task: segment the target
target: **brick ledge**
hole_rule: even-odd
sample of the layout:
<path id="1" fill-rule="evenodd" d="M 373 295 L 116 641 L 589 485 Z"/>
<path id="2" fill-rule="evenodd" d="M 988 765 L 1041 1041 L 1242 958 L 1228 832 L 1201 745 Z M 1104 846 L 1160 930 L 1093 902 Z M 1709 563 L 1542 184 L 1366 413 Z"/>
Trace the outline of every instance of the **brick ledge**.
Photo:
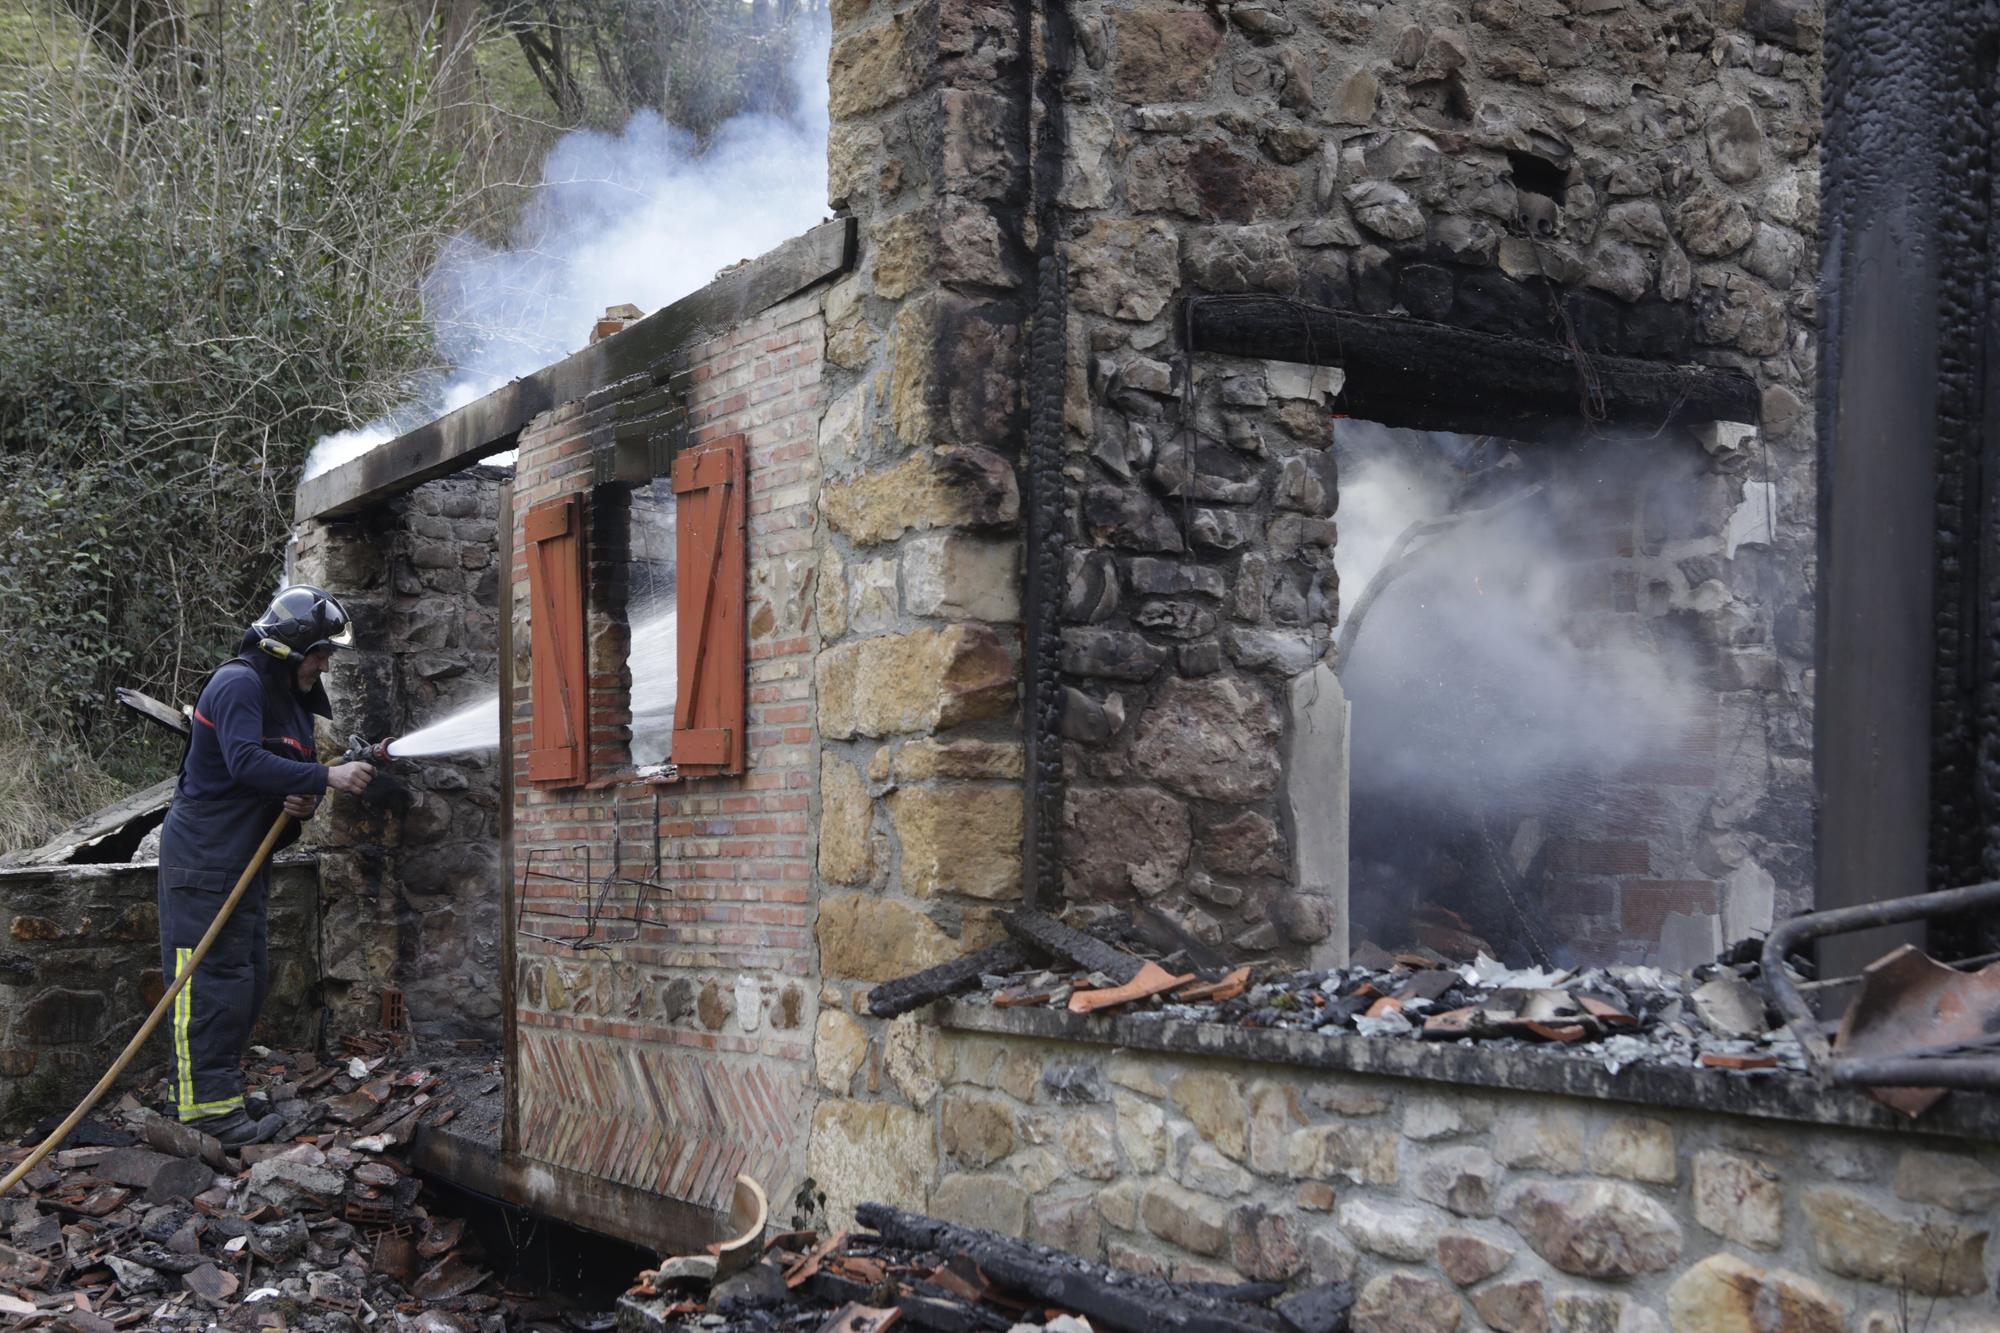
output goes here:
<path id="1" fill-rule="evenodd" d="M 1746 1076 L 1692 1068 L 1630 1066 L 1613 1076 L 1598 1062 L 1551 1052 L 1269 1029 L 1245 1029 L 1168 1019 L 1088 1017 L 1050 1009 L 997 1009 L 964 1001 L 935 1005 L 933 1014 L 944 1029 L 1265 1063 L 1727 1115 L 1888 1132 L 1915 1137 L 1946 1136 L 1991 1141 L 2000 1137 L 2000 1097 L 1956 1091 L 1914 1123 L 1887 1109 L 1859 1090 L 1821 1087 L 1808 1075 L 1787 1073 Z"/>

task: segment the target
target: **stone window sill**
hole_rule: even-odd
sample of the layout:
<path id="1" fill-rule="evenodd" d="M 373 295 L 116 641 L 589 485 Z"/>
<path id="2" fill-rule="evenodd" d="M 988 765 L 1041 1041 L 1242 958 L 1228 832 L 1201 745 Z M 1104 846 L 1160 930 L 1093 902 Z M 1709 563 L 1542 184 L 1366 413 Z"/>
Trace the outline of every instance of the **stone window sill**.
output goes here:
<path id="1" fill-rule="evenodd" d="M 1771 1072 L 1747 1076 L 1698 1068 L 1629 1065 L 1613 1076 L 1597 1061 L 1566 1053 L 1272 1029 L 1249 1029 L 1138 1016 L 1100 1017 L 1049 1009 L 999 1009 L 963 1002 L 946 1002 L 934 1010 L 945 1029 L 1099 1045 L 1520 1092 L 1530 1092 L 1848 1128 L 1993 1140 L 2000 1135 L 2000 1096 L 1957 1091 L 1915 1122 L 1891 1111 L 1858 1089 L 1822 1087 L 1809 1075 Z"/>

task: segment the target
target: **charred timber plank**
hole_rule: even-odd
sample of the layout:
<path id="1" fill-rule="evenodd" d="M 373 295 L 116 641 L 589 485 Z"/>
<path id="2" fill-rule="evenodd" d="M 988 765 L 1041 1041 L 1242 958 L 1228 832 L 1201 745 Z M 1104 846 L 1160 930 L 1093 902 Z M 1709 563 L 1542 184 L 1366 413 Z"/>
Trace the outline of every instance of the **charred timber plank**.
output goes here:
<path id="1" fill-rule="evenodd" d="M 913 1214 L 879 1203 L 863 1203 L 857 1210 L 857 1219 L 893 1245 L 970 1258 L 991 1281 L 1044 1303 L 1086 1315 L 1094 1324 L 1131 1333 L 1289 1333 L 1290 1326 L 1272 1311 L 1204 1295 L 1188 1287 L 1090 1262 L 1068 1253 L 1015 1240 L 993 1232 Z"/>
<path id="2" fill-rule="evenodd" d="M 982 974 L 1005 974 L 1029 965 L 1030 955 L 1021 946 L 1010 941 L 1003 941 L 929 969 L 881 984 L 870 991 L 867 998 L 870 1013 L 877 1018 L 892 1018 L 938 1000 L 966 993 L 978 988 Z"/>
<path id="3" fill-rule="evenodd" d="M 1025 909 L 1001 914 L 1002 925 L 1010 936 L 1042 954 L 1069 959 L 1081 967 L 1108 976 L 1121 985 L 1130 981 L 1139 973 L 1146 960 L 1069 927 L 1042 913 Z"/>
<path id="4" fill-rule="evenodd" d="M 514 447 L 519 431 L 539 414 L 603 387 L 659 367 L 677 353 L 750 317 L 849 267 L 854 252 L 854 222 L 839 218 L 809 230 L 617 333 L 300 483 L 295 506 L 295 520 L 348 518 L 418 485 Z"/>
<path id="5" fill-rule="evenodd" d="M 1314 306 L 1275 296 L 1246 295 L 1189 298 L 1190 350 L 1339 367 L 1345 370 L 1344 411 L 1389 425 L 1425 429 L 1538 434 L 1600 417 L 1602 426 L 1652 432 L 1666 426 L 1720 420 L 1755 423 L 1760 417 L 1760 396 L 1751 378 L 1735 370 L 1574 351 L 1555 342 L 1476 331 L 1399 316 L 1365 314 Z"/>
<path id="6" fill-rule="evenodd" d="M 896 1295 L 893 1302 L 911 1322 L 939 1333 L 1004 1333 L 1013 1326 L 1013 1321 L 969 1303 L 905 1289 Z M 805 1295 L 836 1309 L 848 1304 L 872 1304 L 877 1292 L 868 1285 L 831 1273 L 821 1272 L 806 1280 L 801 1287 Z"/>

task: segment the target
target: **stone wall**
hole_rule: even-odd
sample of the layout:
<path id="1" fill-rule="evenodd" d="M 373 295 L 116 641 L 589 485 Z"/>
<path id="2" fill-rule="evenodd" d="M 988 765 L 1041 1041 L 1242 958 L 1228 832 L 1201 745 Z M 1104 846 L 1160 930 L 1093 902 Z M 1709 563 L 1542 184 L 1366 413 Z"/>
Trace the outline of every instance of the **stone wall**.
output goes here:
<path id="1" fill-rule="evenodd" d="M 500 1032 L 500 769 L 490 750 L 396 762 L 370 801 L 334 794 L 308 831 L 323 857 L 325 997 L 336 1032 L 379 1026 L 382 992 L 392 987 L 403 991 L 412 1028 L 420 1037 L 497 1039 Z M 497 726 L 499 576 L 497 518 L 504 469 L 478 467 L 423 485 L 356 520 L 302 525 L 295 557 L 295 577 L 326 586 L 355 618 L 357 647 L 335 657 L 328 681 L 336 715 L 322 742 L 359 734 L 371 741 L 409 733 L 480 700 L 492 701 Z"/>
<path id="2" fill-rule="evenodd" d="M 11 1133 L 25 1128 L 41 1115 L 65 1111 L 95 1082 L 161 996 L 156 862 L 0 871 L 0 917 L 7 933 L 0 943 L 0 1127 Z M 282 856 L 273 867 L 269 912 L 270 996 L 254 1040 L 292 1047 L 310 1046 L 318 1030 L 318 870 L 311 857 Z M 128 1082 L 158 1070 L 170 1056 L 164 1025 L 137 1057 Z"/>
<path id="3" fill-rule="evenodd" d="M 1638 876 L 1681 888 L 1680 910 L 1715 909 L 1727 881 L 1761 902 L 1799 903 L 1808 886 L 1810 551 L 1815 498 L 1811 438 L 1819 51 L 1817 7 L 1783 0 L 1538 3 L 1533 0 L 1304 0 L 1207 5 L 1160 0 L 1078 0 L 1069 6 L 1080 55 L 1068 80 L 1063 242 L 1070 270 L 1070 585 L 1064 610 L 1069 790 L 1065 868 L 1072 899 L 1164 907 L 1199 935 L 1247 955 L 1312 945 L 1333 926 L 1323 905 L 1299 898 L 1282 787 L 1289 682 L 1322 657 L 1341 618 L 1335 511 L 1340 491 L 1336 375 L 1183 354 L 1176 324 L 1188 294 L 1268 292 L 1362 313 L 1391 313 L 1672 364 L 1694 361 L 1743 369 L 1762 390 L 1762 435 L 1710 461 L 1709 523 L 1766 500 L 1776 520 L 1770 539 L 1666 562 L 1634 551 L 1623 580 L 1704 618 L 1708 664 L 1719 682 L 1753 673 L 1750 694 L 1716 704 L 1715 720 L 1736 758 L 1696 815 L 1701 845 Z M 1624 943 L 1616 893 L 1577 933 Z M 1616 422 L 1605 426 L 1650 435 L 1657 422 Z"/>
<path id="4" fill-rule="evenodd" d="M 823 291 L 813 289 L 676 352 L 649 370 L 537 415 L 521 433 L 515 491 L 512 690 L 507 716 L 514 742 L 515 1048 L 510 1078 L 522 1155 L 692 1205 L 672 1212 L 698 1245 L 727 1205 L 736 1173 L 753 1174 L 782 1208 L 804 1172 L 802 1115 L 816 988 L 811 929 L 812 809 L 819 773 L 813 692 L 814 504 L 818 493 Z M 616 441 L 699 444 L 740 433 L 746 437 L 748 762 L 742 775 L 660 778 L 638 772 L 630 757 L 630 631 L 624 604 L 630 555 L 628 485 L 600 481 L 599 465 Z M 523 521 L 537 503 L 584 493 L 590 768 L 585 786 L 553 786 L 530 781 L 533 619 Z"/>
<path id="5" fill-rule="evenodd" d="M 834 1096 L 867 1086 L 872 1150 L 833 1160 L 821 1183 L 837 1223 L 862 1199 L 886 1199 L 1134 1268 L 1201 1281 L 1356 1282 L 1358 1333 L 1454 1330 L 1728 1333 L 1738 1330 L 1991 1330 L 2000 1253 L 2000 1153 L 1990 1141 L 1844 1129 L 1561 1096 L 1520 1093 L 940 1029 L 909 1017 L 892 1025 L 879 1053 L 823 1040 L 816 1075 Z"/>
<path id="6" fill-rule="evenodd" d="M 1000 937 L 995 910 L 1022 897 L 1025 819 L 1022 683 L 1023 382 L 1030 292 L 1028 8 L 948 0 L 843 0 L 833 6 L 830 163 L 832 203 L 856 217 L 861 257 L 856 271 L 833 287 L 827 302 L 828 405 L 820 436 L 825 485 L 820 500 L 817 691 L 820 749 L 816 932 L 823 989 L 816 1042 L 866 1042 L 850 1000 L 875 983 L 943 961 Z M 891 1161 L 901 1145 L 889 1107 L 846 1100 L 833 1088 L 813 1113 L 809 1173 L 822 1181 L 853 1160 Z"/>

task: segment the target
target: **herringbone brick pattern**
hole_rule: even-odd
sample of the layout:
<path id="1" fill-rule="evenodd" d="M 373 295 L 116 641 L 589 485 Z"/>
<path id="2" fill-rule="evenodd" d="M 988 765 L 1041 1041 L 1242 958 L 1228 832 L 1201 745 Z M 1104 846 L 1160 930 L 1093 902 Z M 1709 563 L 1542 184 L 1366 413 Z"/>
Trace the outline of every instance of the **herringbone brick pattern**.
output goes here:
<path id="1" fill-rule="evenodd" d="M 568 1031 L 535 1032 L 524 1028 L 519 1034 L 520 1147 L 527 1155 L 618 1183 L 717 1208 L 727 1208 L 736 1174 L 752 1175 L 777 1199 L 795 1190 L 800 1154 L 797 1138 L 804 1089 L 801 1071 L 784 1063 L 762 1059 L 724 1063 L 713 1055 L 647 1043 L 586 1038 Z"/>

